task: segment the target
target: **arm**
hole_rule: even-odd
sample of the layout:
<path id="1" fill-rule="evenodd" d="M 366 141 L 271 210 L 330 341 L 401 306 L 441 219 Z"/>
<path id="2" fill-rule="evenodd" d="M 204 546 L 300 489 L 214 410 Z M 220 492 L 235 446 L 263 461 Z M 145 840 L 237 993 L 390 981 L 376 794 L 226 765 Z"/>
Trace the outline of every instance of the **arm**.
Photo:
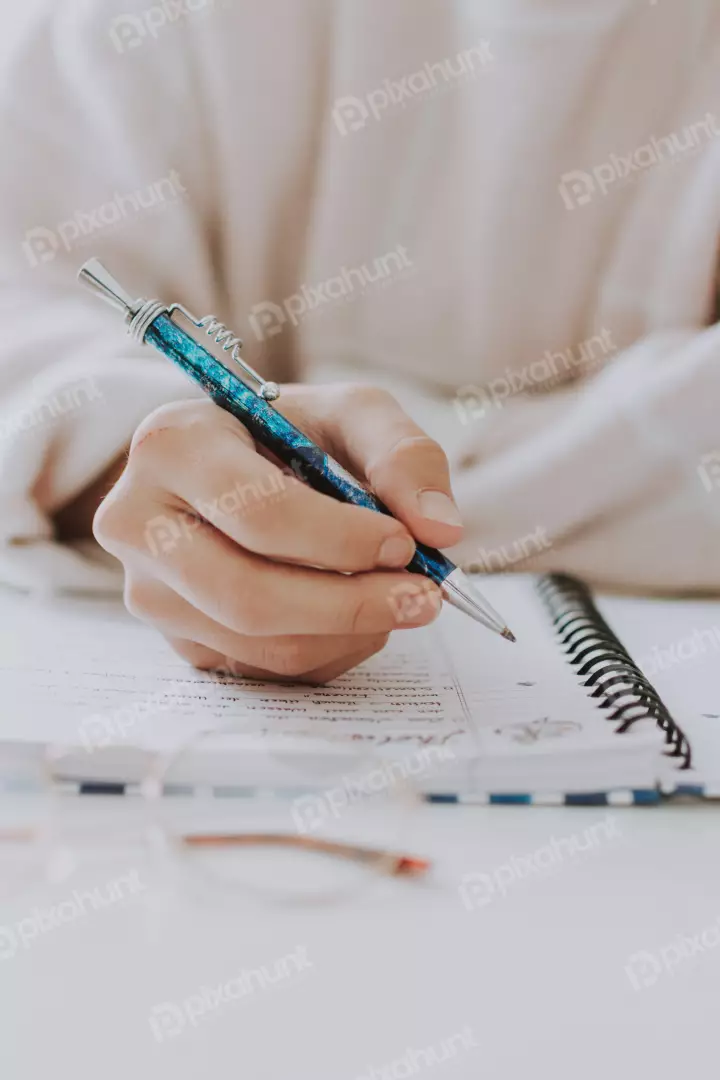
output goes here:
<path id="1" fill-rule="evenodd" d="M 385 393 L 351 388 L 284 388 L 281 408 L 377 491 L 398 519 L 341 503 L 308 489 L 258 453 L 244 427 L 208 400 L 176 401 L 196 390 L 164 360 L 123 343 L 115 319 L 76 285 L 77 268 L 90 252 L 77 250 L 78 207 L 96 208 L 137 187 L 139 178 L 168 176 L 168 164 L 178 172 L 183 196 L 158 215 L 128 214 L 115 233 L 93 237 L 93 249 L 119 276 L 148 293 L 177 300 L 202 313 L 213 308 L 213 259 L 220 261 L 208 200 L 215 205 L 215 221 L 224 209 L 200 163 L 207 160 L 191 102 L 204 100 L 189 59 L 151 42 L 136 65 L 132 54 L 107 58 L 107 0 L 85 4 L 94 17 L 76 26 L 75 0 L 39 21 L 10 78 L 12 97 L 0 115 L 0 134 L 25 129 L 13 168 L 0 182 L 0 287 L 6 310 L 0 347 L 0 396 L 4 439 L 0 440 L 0 577 L 26 587 L 107 587 L 119 578 L 100 562 L 80 558 L 78 548 L 51 541 L 85 535 L 96 504 L 113 485 L 93 519 L 94 536 L 123 567 L 125 603 L 131 612 L 160 631 L 180 654 L 194 664 L 243 676 L 324 682 L 381 650 L 390 632 L 428 624 L 439 613 L 440 593 L 434 583 L 404 572 L 418 539 L 432 546 L 449 546 L 461 536 L 444 454 Z M 285 220 L 272 209 L 286 205 L 299 145 L 308 156 L 314 147 L 279 91 L 273 118 L 282 117 L 287 128 L 273 131 L 272 145 L 281 147 L 286 167 L 274 163 L 275 204 L 267 200 L 268 169 L 254 171 L 265 202 L 243 195 L 255 229 L 239 229 L 246 266 L 260 262 L 273 240 L 266 226 Z M 266 45 L 275 46 L 277 16 L 294 17 L 299 33 L 287 33 L 297 63 L 301 33 L 311 47 L 316 27 L 296 0 L 273 0 L 262 8 Z M 260 128 L 268 116 L 247 93 L 244 118 L 231 117 L 237 130 L 252 111 Z M 282 259 L 285 268 L 297 257 L 283 232 Z M 258 9 L 244 4 L 235 14 L 259 19 Z M 234 187 L 237 172 L 227 167 L 221 178 Z M 261 67 L 268 54 L 255 47 L 254 58 Z M 308 7 L 320 17 L 327 6 L 319 2 Z M 227 105 L 237 113 L 237 101 L 221 94 Z"/>
<path id="2" fill-rule="evenodd" d="M 464 465 L 457 474 L 455 489 L 470 537 L 454 553 L 467 566 L 475 563 L 477 569 L 561 570 L 579 575 L 597 585 L 651 591 L 720 591 L 720 419 L 720 324 L 705 328 L 657 332 L 624 351 L 606 368 L 578 388 L 541 397 L 514 400 L 470 436 Z"/>
<path id="3" fill-rule="evenodd" d="M 77 267 L 92 254 L 106 256 L 118 273 L 148 291 L 211 306 L 212 280 L 205 244 L 206 182 L 200 156 L 190 152 L 197 122 L 192 109 L 190 35 L 180 35 L 178 46 L 118 53 L 109 33 L 113 11 L 105 2 L 79 7 L 69 3 L 50 4 L 32 23 L 6 71 L 0 119 L 0 138 L 11 150 L 0 178 L 0 289 L 3 311 L 0 345 L 0 577 L 22 587 L 115 585 L 116 573 L 106 562 L 53 543 L 56 525 L 64 537 L 87 531 L 87 489 L 99 498 L 104 477 L 111 479 L 139 421 L 165 401 L 195 395 L 194 389 L 171 367 L 122 337 L 114 318 L 81 290 L 76 281 Z"/>

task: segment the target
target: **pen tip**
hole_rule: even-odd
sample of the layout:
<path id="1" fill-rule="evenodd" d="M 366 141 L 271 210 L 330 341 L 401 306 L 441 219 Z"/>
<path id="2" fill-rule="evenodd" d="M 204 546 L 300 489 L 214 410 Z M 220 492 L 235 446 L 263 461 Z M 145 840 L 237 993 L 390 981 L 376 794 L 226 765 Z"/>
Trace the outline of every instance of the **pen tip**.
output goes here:
<path id="1" fill-rule="evenodd" d="M 515 643 L 517 640 L 515 636 L 507 626 L 502 631 L 502 637 L 510 641 L 511 642 Z"/>

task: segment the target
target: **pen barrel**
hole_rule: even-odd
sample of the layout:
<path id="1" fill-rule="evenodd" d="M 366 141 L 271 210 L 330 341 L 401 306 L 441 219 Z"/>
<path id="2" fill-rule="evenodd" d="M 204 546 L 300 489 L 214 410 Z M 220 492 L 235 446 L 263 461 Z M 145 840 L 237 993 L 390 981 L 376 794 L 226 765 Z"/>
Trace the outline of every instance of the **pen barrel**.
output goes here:
<path id="1" fill-rule="evenodd" d="M 198 384 L 216 404 L 230 413 L 246 427 L 254 439 L 278 458 L 292 475 L 315 490 L 341 501 L 392 516 L 386 506 L 278 411 L 252 390 L 191 336 L 184 331 L 164 313 L 154 320 L 145 335 L 145 340 L 178 366 Z M 418 543 L 415 555 L 406 570 L 426 576 L 440 585 L 456 567 L 438 550 Z"/>

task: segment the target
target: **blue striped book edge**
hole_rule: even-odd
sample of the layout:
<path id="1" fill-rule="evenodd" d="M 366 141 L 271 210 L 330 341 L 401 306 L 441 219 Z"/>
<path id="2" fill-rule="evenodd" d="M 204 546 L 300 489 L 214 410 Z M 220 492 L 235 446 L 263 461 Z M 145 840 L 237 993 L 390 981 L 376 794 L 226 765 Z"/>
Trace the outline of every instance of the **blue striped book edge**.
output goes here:
<path id="1" fill-rule="evenodd" d="M 533 793 L 466 795 L 435 794 L 427 797 L 430 803 L 448 803 L 474 805 L 596 806 L 613 806 L 654 805 L 661 801 L 662 795 L 659 789 L 637 789 L 590 793 Z"/>
<path id="2" fill-rule="evenodd" d="M 720 792 L 698 784 L 680 784 L 672 788 L 618 789 L 607 792 L 572 793 L 496 793 L 462 794 L 437 792 L 425 795 L 426 801 L 434 804 L 556 806 L 641 806 L 656 805 L 663 801 L 678 797 L 701 799 L 720 799 Z M 76 782 L 66 781 L 55 784 L 55 790 L 69 794 L 104 796 L 140 796 L 140 788 L 138 784 Z M 195 788 L 190 785 L 168 785 L 163 793 L 167 796 L 181 796 L 190 797 L 199 794 L 221 798 L 251 798 L 262 793 L 267 793 L 267 789 L 224 786 Z M 0 793 L 15 794 L 27 789 L 22 785 L 0 784 Z M 282 792 L 288 799 L 308 793 L 304 790 Z"/>

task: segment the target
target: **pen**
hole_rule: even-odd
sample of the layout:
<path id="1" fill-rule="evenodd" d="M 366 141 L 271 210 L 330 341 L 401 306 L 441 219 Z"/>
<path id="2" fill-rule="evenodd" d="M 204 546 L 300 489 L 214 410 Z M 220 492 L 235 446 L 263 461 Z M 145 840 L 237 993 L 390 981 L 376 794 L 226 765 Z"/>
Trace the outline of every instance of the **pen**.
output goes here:
<path id="1" fill-rule="evenodd" d="M 142 344 L 150 344 L 175 363 L 207 393 L 213 401 L 243 423 L 256 441 L 275 454 L 277 458 L 294 469 L 313 489 L 345 502 L 390 515 L 388 508 L 271 405 L 281 395 L 277 384 L 263 380 L 239 355 L 243 343 L 212 315 L 199 320 L 180 304 L 166 305 L 157 300 L 133 299 L 98 260 L 93 258 L 81 268 L 78 279 L 123 313 L 131 338 Z M 483 625 L 511 641 L 516 639 L 503 620 L 460 569 L 437 549 L 418 543 L 415 554 L 406 569 L 425 576 L 437 584 L 448 602 Z M 197 329 L 201 330 L 229 355 L 237 371 L 222 362 L 172 319 L 178 312 Z"/>

